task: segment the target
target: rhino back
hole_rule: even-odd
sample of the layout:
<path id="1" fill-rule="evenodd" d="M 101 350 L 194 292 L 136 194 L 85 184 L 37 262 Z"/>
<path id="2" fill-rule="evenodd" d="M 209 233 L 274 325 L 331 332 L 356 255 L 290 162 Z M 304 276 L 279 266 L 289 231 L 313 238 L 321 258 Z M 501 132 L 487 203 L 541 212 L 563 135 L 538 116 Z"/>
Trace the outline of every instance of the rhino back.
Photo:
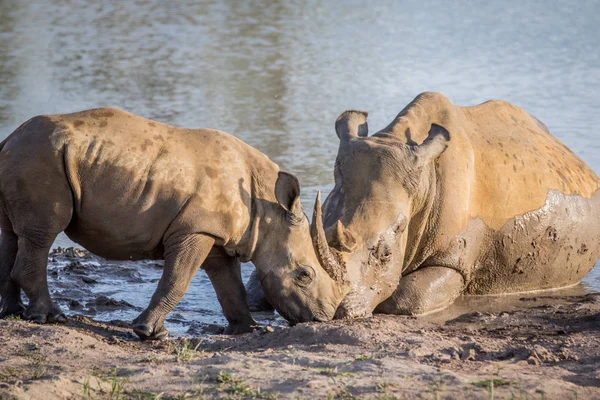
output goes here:
<path id="1" fill-rule="evenodd" d="M 34 163 L 37 155 L 54 154 L 57 163 L 64 163 L 64 171 L 73 194 L 73 219 L 65 232 L 73 239 L 97 254 L 114 259 L 161 257 L 163 237 L 178 230 L 200 231 L 213 235 L 222 244 L 240 238 L 249 219 L 250 165 L 258 152 L 232 136 L 215 130 L 178 128 L 156 122 L 116 109 L 95 109 L 72 114 L 46 116 L 46 128 L 41 131 L 38 127 L 24 128 L 19 134 L 21 143 L 29 137 L 46 137 L 27 149 L 17 146 L 23 152 L 20 163 Z"/>
<path id="2" fill-rule="evenodd" d="M 449 219 L 460 220 L 454 231 L 456 233 L 465 227 L 470 219 L 479 218 L 492 228 L 499 229 L 509 220 L 518 215 L 541 208 L 551 190 L 557 190 L 565 194 L 578 194 L 589 199 L 600 187 L 600 180 L 586 164 L 555 137 L 550 134 L 545 126 L 520 108 L 504 101 L 489 101 L 476 106 L 464 107 L 454 105 L 440 93 L 427 92 L 421 94 L 401 111 L 389 126 L 374 135 L 393 139 L 406 144 L 414 144 L 423 142 L 432 123 L 444 126 L 451 133 L 449 147 L 436 164 L 442 186 L 446 189 L 438 202 L 439 206 L 448 211 Z"/>
<path id="3" fill-rule="evenodd" d="M 514 217 L 539 209 L 544 206 L 550 191 L 555 190 L 567 195 L 578 195 L 590 199 L 600 186 L 600 181 L 594 172 L 578 157 L 562 143 L 539 125 L 534 118 L 518 107 L 502 101 L 489 101 L 478 106 L 461 108 L 469 127 L 465 131 L 470 141 L 474 157 L 474 172 L 472 180 L 470 218 L 479 217 L 490 227 L 497 230 Z"/>
<path id="4" fill-rule="evenodd" d="M 442 124 L 449 130 L 451 138 L 448 149 L 438 160 L 437 173 L 439 184 L 434 207 L 437 212 L 427 225 L 424 235 L 408 245 L 414 257 L 404 273 L 426 266 L 446 266 L 460 271 L 467 282 L 466 294 L 504 293 L 558 287 L 576 283 L 591 269 L 600 255 L 600 180 L 588 166 L 549 132 L 547 128 L 517 106 L 501 101 L 491 101 L 472 107 L 457 107 L 441 95 L 428 93 L 420 96 L 403 111 L 392 124 L 378 135 L 397 137 L 403 142 L 422 141 L 430 123 Z"/>

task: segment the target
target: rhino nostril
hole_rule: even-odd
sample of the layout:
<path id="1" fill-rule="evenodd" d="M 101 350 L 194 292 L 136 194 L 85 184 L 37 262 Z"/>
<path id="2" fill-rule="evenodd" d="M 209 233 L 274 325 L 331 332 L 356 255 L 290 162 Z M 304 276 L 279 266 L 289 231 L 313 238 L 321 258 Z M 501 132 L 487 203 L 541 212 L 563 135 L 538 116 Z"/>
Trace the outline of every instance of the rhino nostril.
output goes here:
<path id="1" fill-rule="evenodd" d="M 382 247 L 382 248 L 380 251 L 379 259 L 382 261 L 389 261 L 390 258 L 392 253 L 390 247 L 386 244 L 385 243 Z"/>
<path id="2" fill-rule="evenodd" d="M 392 251 L 389 245 L 382 240 L 384 239 L 380 239 L 376 245 L 371 249 L 370 256 L 379 261 L 380 262 L 384 263 L 389 261 L 392 255 Z"/>

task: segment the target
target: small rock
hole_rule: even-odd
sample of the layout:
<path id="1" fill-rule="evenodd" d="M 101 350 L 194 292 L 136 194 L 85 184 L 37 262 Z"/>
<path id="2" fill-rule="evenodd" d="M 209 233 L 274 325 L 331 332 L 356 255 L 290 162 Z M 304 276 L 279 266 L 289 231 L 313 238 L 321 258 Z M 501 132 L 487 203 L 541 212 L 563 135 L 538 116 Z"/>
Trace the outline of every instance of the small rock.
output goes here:
<path id="1" fill-rule="evenodd" d="M 475 360 L 477 355 L 477 353 L 480 349 L 480 346 L 476 343 L 472 342 L 474 343 L 469 343 L 465 344 L 462 348 L 461 360 L 464 361 Z"/>
<path id="2" fill-rule="evenodd" d="M 76 260 L 69 263 L 65 268 L 70 271 L 81 271 L 85 270 L 85 266 L 79 261 Z"/>
<path id="3" fill-rule="evenodd" d="M 265 331 L 270 332 L 274 332 L 274 328 L 270 325 L 265 326 Z"/>
<path id="4" fill-rule="evenodd" d="M 556 362 L 560 361 L 558 357 L 553 353 L 546 348 L 540 345 L 534 345 L 532 350 L 530 350 L 530 356 L 528 359 L 528 363 L 532 358 L 535 365 L 539 365 L 546 362 Z"/>
<path id="5" fill-rule="evenodd" d="M 519 299 L 520 301 L 529 302 L 534 302 L 538 301 L 538 298 L 534 297 L 523 297 Z"/>
<path id="6" fill-rule="evenodd" d="M 82 281 L 87 284 L 92 284 L 99 283 L 95 279 L 87 277 L 82 277 Z"/>
<path id="7" fill-rule="evenodd" d="M 100 306 L 110 306 L 114 307 L 121 306 L 129 307 L 133 308 L 133 306 L 127 302 L 122 300 L 116 300 L 108 297 L 104 295 L 100 295 L 95 299 L 94 304 Z"/>
<path id="8" fill-rule="evenodd" d="M 131 326 L 131 324 L 122 320 L 111 320 L 109 323 L 112 325 L 119 327 L 128 328 L 132 327 Z"/>
<path id="9" fill-rule="evenodd" d="M 560 358 L 561 358 L 565 360 L 578 361 L 579 359 L 578 355 L 567 348 L 563 348 L 560 353 Z"/>
<path id="10" fill-rule="evenodd" d="M 527 363 L 531 365 L 534 365 L 539 366 L 541 364 L 540 360 L 533 356 L 531 356 L 527 359 Z"/>
<path id="11" fill-rule="evenodd" d="M 80 302 L 76 300 L 70 300 L 68 304 L 68 305 L 70 309 L 81 308 L 81 306 L 82 306 Z"/>

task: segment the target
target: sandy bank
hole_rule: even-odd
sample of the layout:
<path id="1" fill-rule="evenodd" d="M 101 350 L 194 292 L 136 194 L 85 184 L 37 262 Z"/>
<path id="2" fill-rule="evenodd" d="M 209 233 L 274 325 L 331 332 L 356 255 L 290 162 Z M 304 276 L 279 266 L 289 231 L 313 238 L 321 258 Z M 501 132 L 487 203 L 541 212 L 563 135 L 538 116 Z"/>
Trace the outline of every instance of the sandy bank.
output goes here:
<path id="1" fill-rule="evenodd" d="M 124 323 L 101 323 L 83 317 L 71 318 L 67 324 L 41 326 L 14 319 L 0 321 L 0 399 L 11 398 L 231 398 L 479 398 L 511 398 L 579 399 L 600 398 L 600 294 L 559 298 L 560 304 L 539 306 L 526 310 L 498 313 L 470 313 L 442 324 L 409 317 L 378 316 L 364 320 L 299 325 L 292 328 L 277 328 L 272 332 L 265 330 L 238 337 L 212 336 L 207 339 L 191 338 L 165 342 L 142 343 L 135 338 Z"/>

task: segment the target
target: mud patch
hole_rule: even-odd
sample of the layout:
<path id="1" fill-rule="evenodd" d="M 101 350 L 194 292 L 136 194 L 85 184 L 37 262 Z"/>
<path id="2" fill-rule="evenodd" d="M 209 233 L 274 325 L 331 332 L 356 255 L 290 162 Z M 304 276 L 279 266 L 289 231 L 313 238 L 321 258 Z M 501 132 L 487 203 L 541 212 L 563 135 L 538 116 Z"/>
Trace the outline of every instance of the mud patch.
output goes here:
<path id="1" fill-rule="evenodd" d="M 18 320 L 0 320 L 0 398 L 54 398 L 79 397 L 85 390 L 93 398 L 109 397 L 113 387 L 119 387 L 121 398 L 151 398 L 156 395 L 213 398 L 449 398 L 473 399 L 502 398 L 562 399 L 567 398 L 598 398 L 600 392 L 600 294 L 554 297 L 555 304 L 544 304 L 523 310 L 503 312 L 474 312 L 440 323 L 412 317 L 380 316 L 361 320 L 303 324 L 290 328 L 263 329 L 237 337 L 218 335 L 190 336 L 166 342 L 140 342 L 131 334 L 128 324 L 122 321 L 100 322 L 84 317 L 70 318 L 66 324 L 41 326 Z"/>
<path id="2" fill-rule="evenodd" d="M 63 248 L 57 247 L 49 255 L 48 271 L 49 285 L 52 296 L 68 315 L 92 317 L 102 321 L 120 320 L 131 321 L 147 306 L 161 276 L 163 265 L 163 261 L 110 261 L 94 255 L 82 249 L 74 247 Z M 212 285 L 204 272 L 200 270 L 194 278 L 183 300 L 167 317 L 166 328 L 175 336 L 187 334 L 200 335 L 218 333 L 227 324 L 215 295 Z M 278 326 L 288 324 L 274 312 L 258 314 L 256 318 L 260 323 Z M 246 279 L 253 269 L 252 265 L 246 264 L 243 268 L 243 274 Z"/>

